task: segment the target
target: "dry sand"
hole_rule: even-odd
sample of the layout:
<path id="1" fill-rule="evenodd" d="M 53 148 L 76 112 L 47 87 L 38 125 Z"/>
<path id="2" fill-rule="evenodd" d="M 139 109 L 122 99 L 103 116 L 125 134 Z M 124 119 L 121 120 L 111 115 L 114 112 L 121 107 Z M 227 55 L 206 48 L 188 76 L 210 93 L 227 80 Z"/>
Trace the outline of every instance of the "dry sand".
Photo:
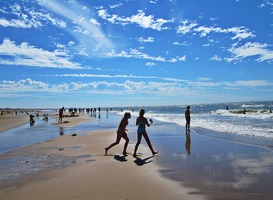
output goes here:
<path id="1" fill-rule="evenodd" d="M 61 158 L 72 161 L 70 165 L 57 168 L 48 169 L 52 165 L 53 160 L 43 161 L 43 164 L 47 170 L 43 170 L 25 175 L 6 184 L 0 185 L 0 199 L 26 200 L 63 199 L 68 200 L 79 199 L 83 200 L 98 199 L 196 199 L 205 199 L 202 196 L 190 194 L 195 189 L 185 188 L 178 183 L 162 177 L 158 171 L 159 167 L 155 163 L 158 155 L 154 157 L 151 156 L 151 152 L 142 143 L 139 149 L 140 158 L 136 159 L 130 154 L 126 157 L 121 156 L 124 140 L 117 146 L 110 149 L 107 156 L 104 155 L 104 148 L 114 141 L 116 136 L 115 130 L 103 130 L 84 133 L 77 133 L 78 136 L 65 135 L 40 144 L 38 144 L 15 151 L 6 152 L 5 158 L 11 158 L 15 156 L 28 156 L 56 158 Z M 71 126 L 79 123 L 87 118 L 69 118 L 69 122 L 59 126 Z M 127 152 L 133 152 L 134 144 L 130 142 Z M 35 162 L 34 158 L 31 162 Z"/>

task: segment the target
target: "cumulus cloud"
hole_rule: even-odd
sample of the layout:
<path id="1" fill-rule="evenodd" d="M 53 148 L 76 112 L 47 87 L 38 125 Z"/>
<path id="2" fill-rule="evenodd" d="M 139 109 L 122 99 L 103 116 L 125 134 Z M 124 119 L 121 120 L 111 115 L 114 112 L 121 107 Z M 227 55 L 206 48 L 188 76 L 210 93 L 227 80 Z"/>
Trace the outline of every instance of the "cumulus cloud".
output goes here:
<path id="1" fill-rule="evenodd" d="M 232 54 L 233 55 L 231 58 L 227 58 L 227 59 L 229 62 L 243 59 L 249 57 L 250 57 L 254 56 L 259 57 L 255 60 L 260 62 L 265 61 L 272 62 L 273 58 L 273 51 L 269 50 L 267 44 L 263 44 L 255 42 L 256 43 L 248 42 L 242 46 L 234 45 L 229 50 Z"/>
<path id="2" fill-rule="evenodd" d="M 12 41 L 8 39 L 4 39 L 3 43 L 0 46 L 0 64 L 5 65 L 15 65 L 32 66 L 36 67 L 57 68 L 84 69 L 80 64 L 71 61 L 69 56 L 66 51 L 64 51 L 57 49 L 54 51 L 49 51 L 38 48 L 34 46 L 29 45 L 28 43 L 24 42 L 19 45 L 17 45 Z"/>
<path id="3" fill-rule="evenodd" d="M 164 27 L 165 24 L 172 22 L 172 20 L 166 20 L 162 18 L 155 19 L 153 15 L 146 15 L 143 10 L 139 10 L 137 14 L 129 17 L 121 17 L 115 14 L 112 15 L 108 13 L 106 9 L 102 9 L 98 11 L 98 16 L 99 16 L 103 19 L 109 21 L 110 23 L 117 24 L 127 25 L 128 24 L 136 24 L 141 27 L 143 28 L 147 28 L 156 30 L 160 31 L 168 29 L 165 25 Z"/>
<path id="4" fill-rule="evenodd" d="M 139 82 L 127 80 L 121 83 L 115 82 L 97 81 L 84 83 L 80 82 L 74 82 L 59 84 L 49 84 L 39 81 L 35 81 L 31 79 L 23 79 L 19 81 L 8 81 L 6 80 L 0 81 L 0 87 L 2 88 L 1 93 L 9 91 L 9 93 L 15 92 L 19 93 L 24 92 L 41 92 L 64 93 L 95 93 L 100 94 L 98 93 L 109 94 L 118 94 L 116 93 L 125 94 L 146 94 L 169 95 L 176 95 L 182 91 L 183 89 L 179 83 L 175 82 L 165 83 L 167 82 L 149 82 L 139 81 Z"/>

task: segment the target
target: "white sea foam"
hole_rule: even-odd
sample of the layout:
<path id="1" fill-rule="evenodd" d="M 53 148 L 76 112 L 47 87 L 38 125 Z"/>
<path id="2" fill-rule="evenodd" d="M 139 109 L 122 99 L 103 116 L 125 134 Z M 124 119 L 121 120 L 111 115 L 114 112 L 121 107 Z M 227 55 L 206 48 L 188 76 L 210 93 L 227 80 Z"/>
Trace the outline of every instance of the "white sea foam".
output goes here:
<path id="1" fill-rule="evenodd" d="M 266 105 L 260 104 L 244 104 L 240 107 L 245 108 L 250 108 L 248 107 L 256 108 L 263 107 Z"/>
<path id="2" fill-rule="evenodd" d="M 219 109 L 210 113 L 213 115 L 220 115 L 234 117 L 245 118 L 262 119 L 273 119 L 273 113 L 269 113 L 271 112 L 268 110 L 258 109 L 260 110 L 249 110 L 251 111 L 246 110 L 246 114 L 244 114 L 242 110 L 237 109 L 229 110 Z"/>
<path id="3" fill-rule="evenodd" d="M 273 114 L 268 111 L 270 110 L 262 110 L 262 109 L 247 111 L 244 115 L 242 109 L 232 109 L 228 110 L 224 109 L 218 109 L 218 110 L 206 113 L 191 113 L 191 128 L 202 128 L 222 133 L 234 134 L 268 138 L 273 138 L 273 128 L 270 124 L 271 120 L 273 120 Z M 185 120 L 184 113 L 177 114 L 173 113 L 157 113 L 150 111 L 151 112 L 146 112 L 145 117 L 147 118 L 151 118 L 154 120 L 171 123 L 174 123 L 180 126 L 185 126 Z M 138 112 L 131 112 L 132 116 L 138 117 Z M 124 110 L 124 112 L 119 112 L 120 116 L 125 112 L 129 112 L 129 110 Z"/>

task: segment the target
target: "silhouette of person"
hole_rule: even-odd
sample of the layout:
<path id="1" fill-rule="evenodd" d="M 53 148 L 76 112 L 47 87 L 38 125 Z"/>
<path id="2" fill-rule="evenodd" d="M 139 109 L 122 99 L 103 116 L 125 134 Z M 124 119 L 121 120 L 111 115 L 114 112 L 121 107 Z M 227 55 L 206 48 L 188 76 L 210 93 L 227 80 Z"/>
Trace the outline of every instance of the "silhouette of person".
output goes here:
<path id="1" fill-rule="evenodd" d="M 30 123 L 31 127 L 35 122 L 34 117 L 34 115 L 30 114 Z"/>
<path id="2" fill-rule="evenodd" d="M 190 130 L 186 131 L 186 136 L 185 149 L 186 149 L 188 154 L 190 154 L 191 148 L 191 143 Z"/>
<path id="3" fill-rule="evenodd" d="M 190 107 L 189 104 L 186 108 L 185 114 L 186 124 L 186 131 L 189 130 L 190 130 L 190 118 L 191 120 L 190 113 Z"/>
<path id="4" fill-rule="evenodd" d="M 64 110 L 64 107 L 63 106 L 60 110 L 59 108 L 59 118 L 58 123 L 62 123 L 63 114 Z"/>
<path id="5" fill-rule="evenodd" d="M 155 151 L 152 146 L 150 140 L 146 131 L 146 124 L 149 128 L 153 122 L 150 118 L 150 124 L 149 124 L 147 119 L 144 117 L 145 111 L 144 109 L 141 109 L 139 113 L 139 116 L 136 121 L 136 125 L 138 126 L 137 135 L 138 133 L 137 143 L 136 143 L 133 156 L 136 157 L 137 150 L 141 142 L 142 136 L 145 138 L 146 142 L 148 145 L 153 155 L 158 154 L 158 151 Z"/>
<path id="6" fill-rule="evenodd" d="M 131 118 L 131 114 L 127 112 L 124 115 L 124 116 L 120 122 L 119 126 L 118 127 L 116 141 L 109 146 L 105 148 L 105 155 L 107 155 L 108 150 L 119 143 L 122 137 L 125 141 L 126 141 L 124 145 L 123 154 L 125 157 L 127 154 L 126 150 L 129 142 L 129 139 L 127 135 L 126 131 L 129 131 L 126 128 L 126 127 L 128 124 L 129 123 L 128 120 L 129 119 Z"/>

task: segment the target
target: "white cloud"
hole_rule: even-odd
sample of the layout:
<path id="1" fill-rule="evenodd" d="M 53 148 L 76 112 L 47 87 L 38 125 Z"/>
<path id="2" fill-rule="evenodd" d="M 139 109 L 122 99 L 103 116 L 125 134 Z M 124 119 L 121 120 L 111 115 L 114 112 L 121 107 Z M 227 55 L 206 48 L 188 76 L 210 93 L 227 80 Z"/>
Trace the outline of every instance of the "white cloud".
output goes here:
<path id="1" fill-rule="evenodd" d="M 160 56 L 158 57 L 153 57 L 141 52 L 136 49 L 131 49 L 130 52 L 122 51 L 120 53 L 116 53 L 113 49 L 112 51 L 105 54 L 108 57 L 116 57 L 131 58 L 135 58 L 151 60 L 165 62 L 166 60 L 166 59 Z"/>
<path id="2" fill-rule="evenodd" d="M 68 46 L 72 46 L 75 45 L 75 42 L 73 41 L 69 41 L 68 44 Z"/>
<path id="3" fill-rule="evenodd" d="M 222 33 L 226 34 L 230 33 L 235 35 L 230 39 L 234 40 L 237 39 L 239 40 L 248 38 L 253 37 L 255 37 L 255 35 L 246 28 L 242 26 L 238 27 L 227 28 L 225 29 L 218 27 L 204 26 L 198 26 L 198 25 L 195 21 L 185 20 L 183 22 L 182 20 L 182 25 L 178 26 L 177 31 L 177 33 L 185 35 L 185 34 L 193 32 L 194 33 L 199 33 L 200 37 L 204 37 L 211 33 Z"/>
<path id="4" fill-rule="evenodd" d="M 56 68 L 84 69 L 80 65 L 80 64 L 70 61 L 69 56 L 66 51 L 61 51 L 59 48 L 52 52 L 37 48 L 28 44 L 28 43 L 24 42 L 19 45 L 16 45 L 15 42 L 8 40 L 10 39 L 5 39 L 1 45 L 0 43 L 0 64 L 5 65 L 14 65 L 33 66 L 37 67 Z"/>
<path id="5" fill-rule="evenodd" d="M 231 62 L 232 61 L 240 60 L 244 58 L 255 56 L 256 56 L 259 58 L 255 60 L 260 62 L 265 61 L 269 61 L 269 62 L 273 60 L 273 51 L 267 49 L 268 45 L 267 44 L 255 43 L 247 42 L 245 45 L 238 47 L 237 48 L 235 44 L 231 49 L 230 47 L 229 51 L 233 54 L 233 57 L 231 58 L 227 58 L 227 61 Z"/>
<path id="6" fill-rule="evenodd" d="M 120 3 L 113 5 L 108 6 L 112 9 L 117 8 L 122 6 L 123 5 L 120 1 Z"/>
<path id="7" fill-rule="evenodd" d="M 96 19 L 92 18 L 90 19 L 90 23 L 100 26 L 100 25 Z"/>
<path id="8" fill-rule="evenodd" d="M 143 42 L 146 43 L 150 42 L 154 42 L 154 38 L 153 37 L 149 37 L 145 39 L 146 38 L 140 37 L 139 40 L 139 42 Z"/>
<path id="9" fill-rule="evenodd" d="M 273 85 L 273 83 L 265 80 L 237 80 L 239 81 L 235 81 L 230 83 L 226 83 L 227 86 L 231 86 L 236 87 L 240 86 L 249 87 L 260 87 L 269 86 Z"/>
<path id="10" fill-rule="evenodd" d="M 65 21 L 55 18 L 50 14 L 46 13 L 43 11 L 38 12 L 32 8 L 22 7 L 17 4 L 13 4 L 15 5 L 11 6 L 11 10 L 10 12 L 6 11 L 10 14 L 14 15 L 17 18 L 8 20 L 4 18 L 0 18 L 0 25 L 4 27 L 26 28 L 36 28 L 41 27 L 49 23 L 55 26 L 57 26 L 61 28 L 65 28 L 67 25 Z"/>
<path id="11" fill-rule="evenodd" d="M 242 87 L 257 87 L 272 86 L 273 83 L 265 80 L 254 80 L 227 82 L 212 82 L 209 78 L 203 77 L 198 78 L 196 81 L 191 81 L 174 78 L 159 78 L 165 81 L 164 82 L 158 81 L 133 81 L 127 79 L 127 75 L 115 75 L 119 82 L 115 81 L 108 82 L 103 79 L 114 77 L 110 75 L 75 74 L 67 74 L 67 76 L 78 77 L 98 77 L 104 80 L 103 81 L 81 82 L 83 81 L 57 84 L 51 84 L 41 81 L 33 80 L 29 78 L 15 81 L 4 80 L 0 81 L 0 96 L 4 98 L 12 97 L 19 98 L 23 95 L 32 95 L 38 93 L 43 93 L 52 94 L 56 93 L 67 94 L 111 94 L 143 94 L 161 96 L 181 96 L 191 91 L 199 92 L 205 94 L 208 89 L 212 89 L 220 86 L 223 89 L 239 89 Z M 128 80 L 123 81 L 117 77 L 122 77 Z M 134 75 L 129 75 L 129 77 L 134 77 Z"/>
<path id="12" fill-rule="evenodd" d="M 168 29 L 168 28 L 163 26 L 167 23 L 169 23 L 173 21 L 171 20 L 166 20 L 162 18 L 155 19 L 153 15 L 145 15 L 144 11 L 140 10 L 138 12 L 136 15 L 133 15 L 129 17 L 120 17 L 117 15 L 109 15 L 106 9 L 103 9 L 98 11 L 98 15 L 103 19 L 109 21 L 110 23 L 117 24 L 127 25 L 128 24 L 136 24 L 143 28 L 148 28 L 160 31 Z"/>
<path id="13" fill-rule="evenodd" d="M 190 43 L 185 41 L 186 42 L 179 43 L 181 42 L 174 42 L 173 45 L 176 46 L 190 46 L 191 44 Z"/>
<path id="14" fill-rule="evenodd" d="M 182 23 L 184 25 L 180 25 L 177 29 L 177 33 L 185 34 L 191 32 L 191 29 L 197 26 L 198 24 L 196 22 L 192 22 L 188 20 L 186 20 L 182 21 Z"/>
<path id="15" fill-rule="evenodd" d="M 129 75 L 120 74 L 118 75 L 99 74 L 62 74 L 60 75 L 55 75 L 53 76 L 62 77 L 75 77 L 84 78 L 88 77 L 101 78 L 116 78 L 120 79 L 121 78 L 130 79 L 134 78 L 132 79 L 156 79 L 159 77 L 151 76 L 136 76 L 131 74 Z"/>
<path id="16" fill-rule="evenodd" d="M 214 56 L 210 58 L 210 60 L 215 61 L 222 61 L 222 58 L 217 55 L 214 55 Z"/>
<path id="17" fill-rule="evenodd" d="M 175 82 L 170 83 L 160 82 L 146 82 L 142 81 L 138 82 L 126 80 L 126 81 L 121 83 L 115 82 L 97 81 L 85 83 L 79 82 L 73 82 L 61 84 L 49 84 L 39 81 L 35 81 L 31 79 L 23 79 L 19 81 L 5 81 L 7 80 L 0 81 L 1 93 L 15 93 L 38 92 L 65 93 L 86 93 L 109 94 L 149 94 L 166 95 L 177 96 L 177 94 L 183 94 L 184 88 L 179 84 Z"/>
<path id="18" fill-rule="evenodd" d="M 186 61 L 186 57 L 185 55 L 181 57 L 178 56 L 174 58 L 168 59 L 165 58 L 160 56 L 156 57 L 150 56 L 149 55 L 139 51 L 136 49 L 130 49 L 130 51 L 129 52 L 125 51 L 124 50 L 118 53 L 114 50 L 113 50 L 109 52 L 104 54 L 106 57 L 117 58 L 115 57 L 130 58 L 135 58 L 149 60 L 163 62 L 169 62 L 174 63 L 178 61 Z"/>
<path id="19" fill-rule="evenodd" d="M 155 66 L 157 65 L 153 62 L 148 62 L 144 64 L 147 66 Z"/>

